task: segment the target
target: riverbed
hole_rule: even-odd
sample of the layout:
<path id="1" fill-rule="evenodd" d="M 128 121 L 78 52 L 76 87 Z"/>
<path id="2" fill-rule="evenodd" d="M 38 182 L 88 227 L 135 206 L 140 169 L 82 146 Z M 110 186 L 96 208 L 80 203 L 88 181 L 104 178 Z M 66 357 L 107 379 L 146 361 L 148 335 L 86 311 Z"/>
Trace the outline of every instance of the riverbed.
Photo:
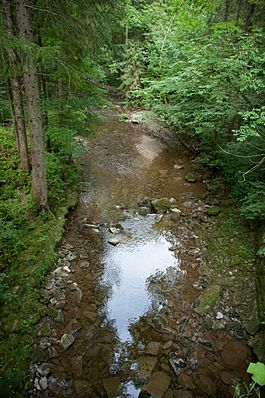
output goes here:
<path id="1" fill-rule="evenodd" d="M 247 337 L 238 313 L 232 305 L 220 307 L 219 300 L 225 300 L 226 291 L 221 283 L 210 283 L 207 274 L 201 273 L 206 261 L 207 245 L 204 232 L 214 226 L 215 219 L 207 210 L 212 207 L 207 200 L 207 191 L 201 175 L 194 168 L 194 161 L 177 139 L 175 133 L 148 113 L 141 110 L 125 110 L 118 96 L 111 106 L 101 113 L 102 122 L 92 126 L 94 136 L 77 138 L 83 148 L 76 160 L 81 170 L 83 181 L 78 204 L 69 216 L 64 236 L 58 250 L 58 261 L 55 269 L 46 279 L 43 294 L 49 306 L 54 309 L 54 316 L 45 316 L 37 328 L 37 358 L 31 366 L 33 386 L 29 394 L 33 397 L 100 397 L 157 398 L 232 397 L 234 381 L 246 379 L 246 368 L 252 356 Z M 238 327 L 227 328 L 233 321 Z"/>

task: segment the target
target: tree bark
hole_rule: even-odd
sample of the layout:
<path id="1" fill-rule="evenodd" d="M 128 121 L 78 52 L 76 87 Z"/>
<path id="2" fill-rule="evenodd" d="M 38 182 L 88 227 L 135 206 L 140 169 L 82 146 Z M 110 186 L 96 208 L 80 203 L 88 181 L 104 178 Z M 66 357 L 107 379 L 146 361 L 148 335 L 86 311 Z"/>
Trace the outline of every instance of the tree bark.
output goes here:
<path id="1" fill-rule="evenodd" d="M 225 4 L 224 15 L 224 21 L 227 22 L 228 20 L 229 14 L 230 4 L 230 0 L 225 0 Z"/>
<path id="2" fill-rule="evenodd" d="M 17 57 L 15 51 L 11 48 L 7 50 L 9 69 L 10 67 L 10 98 L 13 116 L 17 147 L 19 154 L 22 168 L 24 169 L 26 173 L 29 173 L 29 164 L 28 153 L 27 140 L 24 120 L 23 107 L 23 103 L 21 93 L 20 80 L 17 74 Z M 7 0 L 2 0 L 3 8 L 3 14 L 8 35 L 11 36 L 13 35 L 13 23 L 11 15 L 10 4 Z"/>
<path id="3" fill-rule="evenodd" d="M 24 68 L 23 72 L 25 93 L 27 102 L 29 130 L 30 134 L 31 142 L 32 170 L 32 196 L 36 199 L 40 210 L 48 210 L 48 194 L 45 161 L 45 150 L 40 101 L 39 87 L 36 67 L 32 58 L 28 55 L 26 55 L 24 61 Z M 33 38 L 28 10 L 25 5 L 24 0 L 15 0 L 17 21 L 19 30 L 19 35 L 22 40 L 33 42 Z"/>
<path id="4" fill-rule="evenodd" d="M 252 28 L 253 24 L 254 15 L 256 10 L 256 4 L 254 3 L 250 3 L 252 4 L 248 4 L 248 8 L 246 16 L 245 25 L 245 30 L 248 32 L 250 32 Z"/>

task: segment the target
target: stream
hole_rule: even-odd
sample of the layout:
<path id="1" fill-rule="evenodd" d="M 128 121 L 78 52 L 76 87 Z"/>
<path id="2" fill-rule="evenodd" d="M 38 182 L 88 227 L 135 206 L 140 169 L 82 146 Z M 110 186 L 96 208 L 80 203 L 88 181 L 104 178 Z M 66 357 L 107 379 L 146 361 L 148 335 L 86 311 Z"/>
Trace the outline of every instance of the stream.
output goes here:
<path id="1" fill-rule="evenodd" d="M 252 356 L 244 337 L 225 329 L 226 315 L 217 308 L 209 315 L 197 307 L 198 299 L 205 288 L 199 269 L 207 249 L 202 230 L 214 222 L 207 215 L 206 189 L 199 175 L 192 183 L 186 176 L 193 171 L 193 163 L 171 130 L 141 110 L 127 110 L 128 120 L 119 121 L 119 116 L 125 112 L 117 96 L 112 107 L 104 110 L 102 114 L 104 121 L 93 126 L 94 136 L 78 138 L 84 149 L 77 161 L 82 172 L 83 182 L 78 204 L 69 216 L 64 236 L 58 249 L 58 260 L 55 270 L 47 276 L 42 294 L 55 313 L 42 319 L 37 328 L 36 359 L 31 366 L 32 386 L 29 392 L 30 397 L 147 398 L 232 397 L 234 379 L 245 378 L 245 369 Z M 155 200 L 165 198 L 162 211 Z M 209 327 L 210 321 L 217 325 Z"/>

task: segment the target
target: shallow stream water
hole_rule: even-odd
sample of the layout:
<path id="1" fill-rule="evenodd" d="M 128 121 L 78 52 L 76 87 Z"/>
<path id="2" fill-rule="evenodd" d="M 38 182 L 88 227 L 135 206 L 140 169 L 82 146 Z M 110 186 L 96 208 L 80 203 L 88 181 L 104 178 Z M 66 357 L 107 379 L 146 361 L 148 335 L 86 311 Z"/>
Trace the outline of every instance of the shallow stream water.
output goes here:
<path id="1" fill-rule="evenodd" d="M 47 332 L 39 333 L 39 343 L 44 353 L 42 358 L 33 367 L 37 374 L 30 396 L 47 397 L 74 397 L 82 398 L 151 397 L 156 398 L 231 397 L 233 378 L 242 377 L 251 353 L 242 339 L 236 339 L 223 328 L 209 329 L 201 316 L 194 311 L 194 304 L 204 288 L 198 282 L 198 270 L 206 249 L 197 233 L 199 222 L 206 222 L 204 196 L 206 192 L 202 182 L 187 183 L 184 176 L 192 170 L 192 162 L 171 131 L 156 122 L 135 124 L 129 121 L 119 122 L 118 114 L 125 113 L 117 99 L 115 105 L 104 113 L 105 122 L 94 126 L 95 137 L 79 138 L 85 148 L 79 160 L 84 181 L 78 205 L 69 218 L 63 240 L 59 249 L 59 267 L 69 267 L 66 271 L 58 271 L 48 277 L 45 295 L 58 312 L 56 320 L 47 317 L 42 321 L 49 324 Z M 182 212 L 178 218 L 174 212 L 162 215 L 156 214 L 150 205 L 150 200 L 165 197 L 171 199 L 172 207 Z M 46 378 L 47 386 L 40 386 L 40 377 Z M 62 339 L 65 334 L 69 340 L 63 347 Z M 49 368 L 45 374 L 39 370 L 44 367 Z M 236 359 L 236 366 L 228 364 Z M 199 213 L 197 218 L 190 216 Z"/>

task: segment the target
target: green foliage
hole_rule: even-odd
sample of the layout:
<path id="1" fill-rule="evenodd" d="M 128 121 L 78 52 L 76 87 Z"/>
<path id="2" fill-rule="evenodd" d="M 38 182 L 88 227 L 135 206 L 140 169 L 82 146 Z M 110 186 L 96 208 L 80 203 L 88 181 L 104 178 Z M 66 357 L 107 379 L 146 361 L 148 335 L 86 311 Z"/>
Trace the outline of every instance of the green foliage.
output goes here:
<path id="1" fill-rule="evenodd" d="M 144 58 L 141 50 L 137 43 L 131 43 L 127 49 L 126 54 L 126 60 L 121 65 L 122 74 L 121 79 L 122 79 L 122 83 L 120 88 L 125 92 L 127 98 L 133 97 L 134 90 L 138 89 L 141 85 L 141 78 L 143 74 L 143 66 Z"/>
<path id="2" fill-rule="evenodd" d="M 8 283 L 7 282 L 7 277 L 6 273 L 0 273 L 0 305 L 1 305 L 6 301 L 10 300 L 13 297 L 9 290 L 10 287 Z"/>
<path id="3" fill-rule="evenodd" d="M 250 365 L 248 367 L 247 372 L 251 374 L 252 376 L 253 381 L 259 385 L 260 386 L 264 386 L 265 384 L 265 364 L 260 362 L 256 362 L 258 363 L 250 363 Z"/>
<path id="4" fill-rule="evenodd" d="M 128 50 L 129 56 L 123 65 L 122 84 L 128 99 L 149 109 L 151 108 L 173 127 L 179 135 L 187 135 L 196 142 L 204 160 L 202 162 L 216 173 L 222 174 L 223 181 L 231 186 L 234 197 L 242 203 L 242 213 L 247 219 L 264 219 L 265 139 L 265 114 L 264 107 L 265 85 L 265 48 L 264 31 L 258 27 L 249 32 L 249 9 L 238 10 L 234 2 L 230 2 L 230 7 L 227 11 L 222 1 L 209 2 L 191 1 L 183 2 L 176 0 L 170 0 L 166 2 L 153 1 L 136 7 L 130 6 L 129 15 L 129 39 Z M 264 11 L 257 3 L 256 8 L 262 15 Z M 139 27 L 145 32 L 139 38 Z"/>

